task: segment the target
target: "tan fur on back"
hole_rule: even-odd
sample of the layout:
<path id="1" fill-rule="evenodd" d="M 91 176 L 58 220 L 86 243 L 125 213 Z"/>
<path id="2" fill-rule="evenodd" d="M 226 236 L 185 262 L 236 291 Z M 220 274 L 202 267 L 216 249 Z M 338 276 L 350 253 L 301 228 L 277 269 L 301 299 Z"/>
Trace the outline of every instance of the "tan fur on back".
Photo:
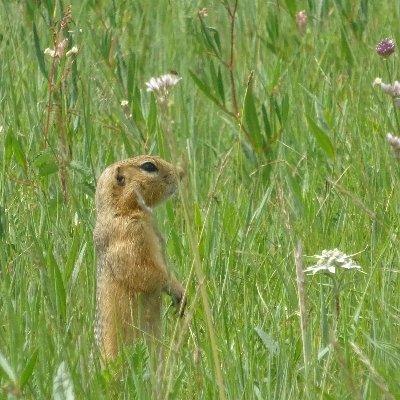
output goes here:
<path id="1" fill-rule="evenodd" d="M 164 252 L 164 241 L 155 224 L 151 209 L 168 198 L 176 191 L 178 178 L 183 174 L 172 165 L 158 157 L 152 156 L 139 156 L 110 165 L 101 175 L 98 181 L 96 191 L 96 210 L 97 216 L 94 237 L 97 256 L 97 278 L 96 321 L 95 334 L 97 342 L 105 359 L 113 358 L 117 354 L 119 342 L 130 343 L 143 332 L 148 338 L 159 338 L 161 329 L 161 296 L 163 292 L 169 294 L 182 314 L 184 306 L 184 289 L 166 267 Z M 153 168 L 151 163 L 157 171 L 146 171 Z"/>

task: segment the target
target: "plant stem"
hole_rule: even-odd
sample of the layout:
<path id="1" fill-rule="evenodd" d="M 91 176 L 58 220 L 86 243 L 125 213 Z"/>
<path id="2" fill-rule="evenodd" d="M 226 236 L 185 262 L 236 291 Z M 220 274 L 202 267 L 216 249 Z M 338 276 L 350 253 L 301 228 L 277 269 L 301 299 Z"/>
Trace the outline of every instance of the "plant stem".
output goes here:
<path id="1" fill-rule="evenodd" d="M 300 319 L 300 323 L 302 339 L 303 351 L 304 370 L 305 378 L 305 397 L 308 398 L 309 390 L 309 369 L 311 350 L 311 343 L 308 330 L 307 311 L 306 298 L 306 294 L 304 282 L 304 272 L 302 256 L 302 245 L 301 241 L 298 241 L 297 250 L 295 254 L 296 273 L 297 279 L 298 299 L 299 303 Z"/>
<path id="2" fill-rule="evenodd" d="M 194 219 L 191 212 L 192 208 L 188 205 L 191 204 L 190 188 L 188 184 L 183 185 L 179 182 L 179 191 L 184 211 L 185 224 L 186 224 L 195 271 L 197 277 L 199 290 L 206 319 L 207 330 L 210 338 L 214 367 L 220 400 L 226 400 L 224 381 L 221 368 L 211 310 L 205 285 L 206 279 L 203 269 L 198 247 L 198 240 L 192 222 Z M 165 134 L 168 147 L 171 154 L 172 161 L 175 165 L 178 160 L 176 149 L 176 145 L 173 134 L 170 112 L 170 106 L 168 101 L 161 103 L 158 102 L 161 113 L 161 125 Z M 167 391 L 166 396 L 169 395 Z"/>
<path id="3" fill-rule="evenodd" d="M 51 70 L 49 80 L 49 96 L 48 100 L 47 113 L 45 125 L 44 130 L 44 137 L 45 141 L 44 145 L 46 149 L 48 145 L 48 135 L 50 119 L 51 110 L 51 106 L 53 87 L 54 75 L 55 71 L 56 57 L 53 57 Z"/>
<path id="4" fill-rule="evenodd" d="M 229 15 L 231 19 L 230 30 L 230 60 L 227 66 L 229 72 L 231 84 L 232 98 L 233 99 L 234 113 L 238 118 L 239 112 L 237 101 L 236 89 L 234 77 L 233 73 L 234 57 L 234 37 L 235 19 L 237 11 L 238 5 L 238 0 L 235 0 L 233 11 L 230 8 L 228 2 L 226 5 L 227 10 Z"/>

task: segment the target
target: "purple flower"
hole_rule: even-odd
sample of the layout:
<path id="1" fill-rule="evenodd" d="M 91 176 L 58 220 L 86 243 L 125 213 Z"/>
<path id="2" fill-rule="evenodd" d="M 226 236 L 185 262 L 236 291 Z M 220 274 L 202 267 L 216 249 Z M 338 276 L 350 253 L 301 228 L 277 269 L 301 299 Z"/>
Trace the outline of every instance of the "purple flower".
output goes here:
<path id="1" fill-rule="evenodd" d="M 387 38 L 378 43 L 376 47 L 376 51 L 378 55 L 385 58 L 390 56 L 395 51 L 396 45 L 394 39 Z"/>

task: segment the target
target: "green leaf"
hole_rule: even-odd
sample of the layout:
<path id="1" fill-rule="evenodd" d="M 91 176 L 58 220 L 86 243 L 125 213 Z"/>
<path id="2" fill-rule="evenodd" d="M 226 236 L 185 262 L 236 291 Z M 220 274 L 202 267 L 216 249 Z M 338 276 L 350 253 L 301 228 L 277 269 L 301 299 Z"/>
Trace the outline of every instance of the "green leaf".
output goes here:
<path id="1" fill-rule="evenodd" d="M 255 330 L 262 341 L 265 347 L 273 354 L 277 354 L 280 351 L 278 343 L 274 340 L 273 341 L 272 337 L 259 327 L 256 327 Z"/>
<path id="2" fill-rule="evenodd" d="M 74 160 L 70 162 L 69 167 L 76 172 L 85 178 L 85 179 L 90 180 L 93 178 L 93 174 L 91 170 L 86 165 L 79 161 L 75 160 Z"/>
<path id="3" fill-rule="evenodd" d="M 73 269 L 75 263 L 76 257 L 80 248 L 81 240 L 77 234 L 73 239 L 72 243 L 69 248 L 68 257 L 68 258 L 64 266 L 64 274 L 65 282 L 69 282 Z"/>
<path id="4" fill-rule="evenodd" d="M 191 77 L 195 83 L 204 94 L 217 105 L 220 107 L 222 107 L 218 100 L 211 92 L 212 92 L 211 89 L 190 70 L 189 69 L 189 73 Z"/>
<path id="5" fill-rule="evenodd" d="M 13 145 L 14 155 L 16 162 L 24 169 L 26 169 L 26 161 L 25 152 L 21 143 L 18 139 L 19 138 L 14 137 L 13 141 Z"/>
<path id="6" fill-rule="evenodd" d="M 8 165 L 10 164 L 12 158 L 13 150 L 13 137 L 12 133 L 9 132 L 6 134 L 4 147 L 5 155 L 5 164 Z"/>
<path id="7" fill-rule="evenodd" d="M 35 349 L 29 359 L 20 377 L 20 381 L 19 385 L 22 390 L 24 386 L 25 386 L 32 374 L 34 367 L 35 367 L 38 355 L 38 349 Z"/>
<path id="8" fill-rule="evenodd" d="M 32 164 L 33 167 L 38 170 L 39 175 L 43 177 L 46 176 L 50 175 L 58 171 L 58 166 L 55 157 L 53 153 L 50 149 L 47 149 L 36 157 Z"/>
<path id="9" fill-rule="evenodd" d="M 354 63 L 354 56 L 350 46 L 348 40 L 347 36 L 343 28 L 341 31 L 341 43 L 344 54 L 347 61 L 350 65 L 353 65 Z"/>
<path id="10" fill-rule="evenodd" d="M 132 116 L 133 118 L 136 122 L 138 126 L 142 125 L 146 123 L 142 110 L 142 98 L 140 89 L 137 86 L 134 90 L 132 98 Z"/>
<path id="11" fill-rule="evenodd" d="M 147 120 L 147 126 L 149 133 L 150 134 L 154 134 L 155 130 L 156 130 L 157 118 L 157 109 L 156 100 L 154 94 L 152 94 L 151 97 L 150 102 L 150 106 L 148 115 Z"/>
<path id="12" fill-rule="evenodd" d="M 25 153 L 23 147 L 21 143 L 15 135 L 11 132 L 10 131 L 7 135 L 5 143 L 6 147 L 6 159 L 9 163 L 11 156 L 12 153 L 14 157 L 14 158 L 18 165 L 24 169 L 25 171 L 26 167 L 26 162 Z"/>
<path id="13" fill-rule="evenodd" d="M 300 214 L 304 214 L 304 201 L 300 185 L 299 184 L 295 178 L 291 175 L 291 172 L 288 172 L 286 176 L 286 181 L 291 192 L 295 207 Z"/>
<path id="14" fill-rule="evenodd" d="M 15 384 L 16 383 L 17 383 L 16 375 L 14 371 L 4 356 L 0 353 L 0 369 L 5 373 L 9 380 Z"/>
<path id="15" fill-rule="evenodd" d="M 86 251 L 86 247 L 87 243 L 84 243 L 80 251 L 77 259 L 75 263 L 74 268 L 72 272 L 71 281 L 71 288 L 73 288 L 74 287 L 82 265 L 84 256 Z"/>
<path id="16" fill-rule="evenodd" d="M 247 90 L 245 99 L 244 104 L 244 118 L 245 124 L 257 148 L 262 148 L 265 144 L 264 138 L 261 134 L 261 132 L 253 94 L 251 85 L 249 85 Z"/>
<path id="17" fill-rule="evenodd" d="M 52 282 L 54 286 L 55 299 L 56 303 L 56 308 L 61 320 L 65 322 L 66 316 L 66 293 L 62 275 L 59 267 L 52 253 L 52 249 L 50 247 L 48 258 L 48 263 L 51 269 L 51 276 Z"/>
<path id="18" fill-rule="evenodd" d="M 216 88 L 222 102 L 222 104 L 225 104 L 225 96 L 223 84 L 221 70 L 219 66 L 218 69 L 218 74 L 215 68 L 214 64 L 212 60 L 210 60 L 210 73 L 213 84 L 215 88 Z"/>
<path id="19" fill-rule="evenodd" d="M 263 120 L 265 133 L 269 143 L 269 141 L 272 135 L 272 131 L 271 126 L 269 119 L 267 110 L 264 104 L 261 106 Z"/>
<path id="20" fill-rule="evenodd" d="M 38 60 L 39 68 L 47 80 L 48 78 L 49 80 L 49 76 L 46 70 L 46 67 L 44 57 L 44 53 L 40 45 L 39 39 L 35 23 L 33 21 L 33 26 L 32 26 L 34 42 L 35 53 Z"/>
<path id="21" fill-rule="evenodd" d="M 281 126 L 282 126 L 282 119 L 281 110 L 279 105 L 274 95 L 271 95 L 270 97 L 270 101 L 271 109 L 274 110 L 275 113 L 278 119 Z"/>
<path id="22" fill-rule="evenodd" d="M 205 42 L 208 46 L 214 53 L 220 57 L 221 55 L 221 46 L 218 31 L 214 28 L 209 27 L 205 25 L 203 18 L 200 17 L 201 26 L 201 30 L 205 39 Z"/>
<path id="23" fill-rule="evenodd" d="M 292 16 L 294 16 L 297 10 L 296 4 L 296 0 L 285 0 L 286 6 L 289 12 Z"/>
<path id="24" fill-rule="evenodd" d="M 283 126 L 285 123 L 288 117 L 289 109 L 289 96 L 285 93 L 281 102 L 281 119 L 282 117 L 281 125 Z"/>
<path id="25" fill-rule="evenodd" d="M 321 148 L 325 153 L 327 157 L 332 161 L 335 157 L 335 150 L 333 145 L 329 137 L 325 131 L 317 125 L 315 121 L 309 116 L 307 115 L 306 117 L 310 128 L 317 142 Z"/>

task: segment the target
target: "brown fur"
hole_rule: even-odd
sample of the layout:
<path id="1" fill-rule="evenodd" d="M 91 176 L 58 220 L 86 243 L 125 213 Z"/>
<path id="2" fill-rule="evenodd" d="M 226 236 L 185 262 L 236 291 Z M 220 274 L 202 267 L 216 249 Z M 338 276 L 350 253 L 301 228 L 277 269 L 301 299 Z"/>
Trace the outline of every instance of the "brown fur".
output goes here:
<path id="1" fill-rule="evenodd" d="M 101 175 L 97 183 L 96 196 L 96 206 L 97 218 L 94 233 L 94 239 L 97 255 L 97 297 L 95 337 L 105 359 L 113 358 L 118 353 L 118 342 L 130 343 L 143 331 L 147 337 L 159 338 L 161 321 L 161 292 L 169 293 L 182 316 L 185 304 L 183 287 L 167 269 L 164 254 L 164 241 L 155 224 L 151 209 L 172 195 L 177 187 L 177 180 L 183 175 L 175 167 L 158 157 L 150 156 L 139 156 L 110 165 Z M 156 167 L 158 171 L 146 171 L 145 167 L 149 168 L 149 162 Z"/>

